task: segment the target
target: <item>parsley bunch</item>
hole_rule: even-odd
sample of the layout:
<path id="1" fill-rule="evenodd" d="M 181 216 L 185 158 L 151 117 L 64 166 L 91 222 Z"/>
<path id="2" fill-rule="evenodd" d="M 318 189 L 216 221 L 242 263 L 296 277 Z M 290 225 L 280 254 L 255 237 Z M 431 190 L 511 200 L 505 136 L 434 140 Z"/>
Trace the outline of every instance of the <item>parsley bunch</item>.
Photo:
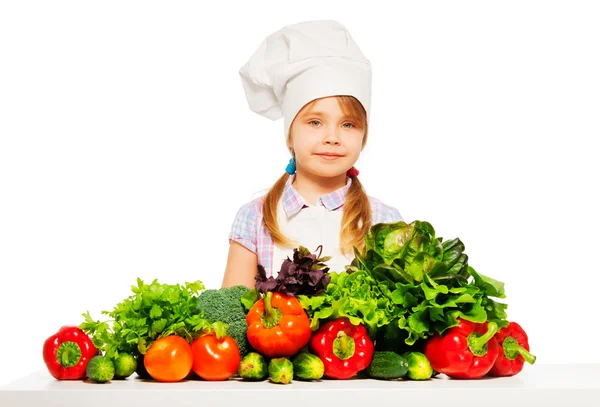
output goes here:
<path id="1" fill-rule="evenodd" d="M 159 284 L 156 278 L 151 284 L 146 284 L 138 277 L 137 284 L 130 287 L 134 294 L 130 296 L 115 306 L 112 311 L 100 312 L 114 319 L 102 322 L 96 321 L 90 316 L 89 311 L 83 314 L 85 321 L 79 327 L 91 337 L 95 346 L 101 350 L 109 357 L 117 357 L 120 352 L 126 352 L 135 355 L 143 355 L 153 342 L 159 338 L 174 334 L 184 337 L 189 343 L 207 329 L 223 329 L 223 324 L 218 321 L 214 322 L 203 318 L 203 312 L 197 312 L 197 299 L 199 291 L 205 290 L 204 284 L 199 280 L 192 283 L 188 282 L 183 285 Z"/>

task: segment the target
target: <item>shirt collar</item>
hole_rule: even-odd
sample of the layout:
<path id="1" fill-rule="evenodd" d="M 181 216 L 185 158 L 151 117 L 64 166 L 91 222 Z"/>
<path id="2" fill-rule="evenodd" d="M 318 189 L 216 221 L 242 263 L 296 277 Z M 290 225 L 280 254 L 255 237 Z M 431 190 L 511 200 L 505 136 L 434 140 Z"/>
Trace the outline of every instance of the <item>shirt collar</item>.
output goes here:
<path id="1" fill-rule="evenodd" d="M 309 206 L 304 199 L 295 189 L 292 185 L 296 175 L 294 174 L 288 178 L 282 196 L 284 209 L 288 218 L 293 216 L 302 210 L 305 206 Z M 346 177 L 346 185 L 328 194 L 322 195 L 317 199 L 317 205 L 320 204 L 330 211 L 340 208 L 345 202 L 348 190 L 352 182 L 351 177 Z"/>

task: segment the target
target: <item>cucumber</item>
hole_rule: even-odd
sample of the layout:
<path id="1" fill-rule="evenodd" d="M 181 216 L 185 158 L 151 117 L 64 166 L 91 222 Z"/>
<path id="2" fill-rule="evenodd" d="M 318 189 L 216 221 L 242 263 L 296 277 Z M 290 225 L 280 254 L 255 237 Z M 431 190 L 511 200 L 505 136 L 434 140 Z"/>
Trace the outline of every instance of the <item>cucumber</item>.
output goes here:
<path id="1" fill-rule="evenodd" d="M 272 382 L 282 384 L 287 384 L 291 382 L 293 377 L 293 363 L 288 359 L 284 357 L 276 358 L 270 360 L 268 367 L 269 377 Z"/>
<path id="2" fill-rule="evenodd" d="M 251 352 L 246 355 L 242 359 L 238 369 L 238 374 L 241 378 L 245 380 L 258 381 L 266 379 L 268 374 L 267 368 L 267 364 L 263 356 L 255 352 Z"/>
<path id="3" fill-rule="evenodd" d="M 408 377 L 412 380 L 427 380 L 431 378 L 433 373 L 433 370 L 430 362 L 424 354 L 420 352 L 409 352 L 406 357 L 408 364 Z"/>
<path id="4" fill-rule="evenodd" d="M 394 352 L 388 351 L 375 351 L 371 363 L 367 369 L 367 373 L 369 377 L 377 379 L 386 379 L 384 380 L 403 378 L 407 375 L 408 369 L 408 364 L 406 358 Z"/>
<path id="5" fill-rule="evenodd" d="M 317 356 L 307 352 L 303 352 L 294 358 L 293 365 L 294 377 L 301 380 L 318 380 L 322 378 L 324 373 L 324 362 Z"/>
<path id="6" fill-rule="evenodd" d="M 104 383 L 110 381 L 114 376 L 115 372 L 115 368 L 113 360 L 105 356 L 93 356 L 88 362 L 86 366 L 86 374 L 89 379 L 96 382 L 100 383 Z"/>
<path id="7" fill-rule="evenodd" d="M 115 378 L 123 379 L 128 377 L 132 375 L 136 371 L 137 367 L 137 362 L 133 355 L 126 353 L 121 352 L 118 356 L 114 361 L 115 369 Z"/>

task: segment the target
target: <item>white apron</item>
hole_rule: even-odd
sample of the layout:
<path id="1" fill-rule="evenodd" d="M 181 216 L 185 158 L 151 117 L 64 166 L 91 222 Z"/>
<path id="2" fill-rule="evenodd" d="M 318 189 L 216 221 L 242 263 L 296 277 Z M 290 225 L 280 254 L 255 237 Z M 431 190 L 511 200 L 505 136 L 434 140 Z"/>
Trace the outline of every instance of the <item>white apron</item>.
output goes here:
<path id="1" fill-rule="evenodd" d="M 350 264 L 354 257 L 353 253 L 345 257 L 340 251 L 339 237 L 343 212 L 343 208 L 335 211 L 330 211 L 325 207 L 321 205 L 307 207 L 288 219 L 283 206 L 283 200 L 280 199 L 277 210 L 278 222 L 279 227 L 283 234 L 306 248 L 312 253 L 319 254 L 316 250 L 319 245 L 324 246 L 320 256 L 332 256 L 332 259 L 326 262 L 332 272 L 340 272 L 345 270 L 345 266 Z M 276 278 L 281 268 L 282 262 L 288 258 L 293 259 L 293 248 L 284 248 L 275 244 L 271 269 L 273 277 Z"/>

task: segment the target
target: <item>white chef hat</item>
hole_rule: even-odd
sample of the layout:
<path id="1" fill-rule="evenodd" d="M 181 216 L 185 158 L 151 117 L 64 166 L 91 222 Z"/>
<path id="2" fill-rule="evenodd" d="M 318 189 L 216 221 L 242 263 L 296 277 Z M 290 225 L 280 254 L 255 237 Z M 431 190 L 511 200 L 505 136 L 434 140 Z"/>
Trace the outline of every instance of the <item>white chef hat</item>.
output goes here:
<path id="1" fill-rule="evenodd" d="M 286 26 L 268 36 L 262 43 L 239 72 L 250 109 L 255 112 L 272 120 L 284 119 L 284 134 L 287 141 L 291 122 L 306 103 L 318 98 L 339 95 L 351 95 L 358 99 L 366 110 L 368 121 L 371 101 L 371 85 L 372 75 L 370 62 L 364 56 L 346 28 L 337 21 L 327 20 L 303 22 Z"/>

